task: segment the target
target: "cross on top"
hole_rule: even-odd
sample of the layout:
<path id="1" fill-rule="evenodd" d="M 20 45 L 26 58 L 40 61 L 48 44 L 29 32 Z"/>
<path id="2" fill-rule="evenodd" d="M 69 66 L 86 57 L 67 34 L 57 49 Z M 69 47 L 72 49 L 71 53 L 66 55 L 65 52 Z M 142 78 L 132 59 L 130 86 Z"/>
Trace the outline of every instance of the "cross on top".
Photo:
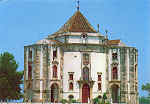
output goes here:
<path id="1" fill-rule="evenodd" d="M 77 7 L 78 12 L 80 8 L 80 2 L 81 1 L 77 0 L 77 4 L 78 6 Z"/>

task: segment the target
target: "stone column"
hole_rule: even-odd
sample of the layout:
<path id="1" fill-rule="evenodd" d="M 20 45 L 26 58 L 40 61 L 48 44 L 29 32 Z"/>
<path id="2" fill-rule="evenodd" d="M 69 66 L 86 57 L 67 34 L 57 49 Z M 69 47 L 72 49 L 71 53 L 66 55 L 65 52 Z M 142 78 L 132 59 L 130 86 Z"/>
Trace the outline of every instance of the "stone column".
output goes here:
<path id="1" fill-rule="evenodd" d="M 130 66 L 129 59 L 129 49 L 127 49 L 126 59 L 126 63 L 127 69 L 126 67 L 127 73 L 127 83 L 128 87 L 127 90 L 128 88 L 127 93 L 127 101 L 130 101 L 130 85 L 129 80 L 130 82 L 130 75 L 129 77 L 130 73 L 130 68 L 129 64 Z"/>
<path id="2" fill-rule="evenodd" d="M 26 65 L 26 80 L 28 80 L 28 62 L 29 50 L 30 49 L 26 48 L 26 63 L 25 61 Z"/>
<path id="3" fill-rule="evenodd" d="M 80 82 L 79 84 L 79 101 L 82 102 L 82 88 L 83 86 Z"/>
<path id="4" fill-rule="evenodd" d="M 47 77 L 48 81 L 47 85 L 49 86 L 47 86 L 48 92 L 48 97 L 47 95 L 48 99 L 47 97 L 48 101 L 51 101 L 51 93 L 50 86 L 51 72 L 51 64 L 52 56 L 51 58 L 52 54 L 51 49 L 52 51 L 51 46 L 48 46 L 48 79 Z"/>
<path id="5" fill-rule="evenodd" d="M 90 87 L 90 100 L 91 102 L 93 97 L 93 93 L 92 90 L 93 92 L 93 87 Z"/>
<path id="6" fill-rule="evenodd" d="M 109 57 L 108 60 L 108 68 L 109 76 L 109 80 L 110 82 L 112 77 L 111 76 L 111 70 L 112 58 L 112 52 L 111 51 L 113 50 L 109 49 L 108 56 Z"/>
<path id="7" fill-rule="evenodd" d="M 121 80 L 120 75 L 121 74 L 120 67 L 120 49 L 118 49 L 118 64 L 119 62 L 118 67 L 118 80 Z"/>
<path id="8" fill-rule="evenodd" d="M 27 80 L 28 76 L 28 48 L 26 46 L 24 49 L 24 100 L 26 103 L 27 99 L 27 82 L 28 78 Z"/>
<path id="9" fill-rule="evenodd" d="M 43 48 L 41 44 L 41 48 L 40 46 L 41 50 L 40 55 L 40 101 L 42 101 L 43 91 Z"/>

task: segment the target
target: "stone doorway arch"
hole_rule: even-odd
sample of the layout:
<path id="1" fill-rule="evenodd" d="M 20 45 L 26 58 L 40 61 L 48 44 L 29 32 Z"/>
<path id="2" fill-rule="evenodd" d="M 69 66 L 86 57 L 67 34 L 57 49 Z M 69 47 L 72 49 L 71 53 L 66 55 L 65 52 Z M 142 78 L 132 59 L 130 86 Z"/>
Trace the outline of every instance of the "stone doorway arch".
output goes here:
<path id="1" fill-rule="evenodd" d="M 112 99 L 113 103 L 118 103 L 119 101 L 119 86 L 115 84 L 114 85 L 113 84 L 111 88 L 112 90 Z"/>
<path id="2" fill-rule="evenodd" d="M 58 102 L 59 98 L 59 88 L 58 84 L 55 83 L 51 85 L 51 102 Z"/>

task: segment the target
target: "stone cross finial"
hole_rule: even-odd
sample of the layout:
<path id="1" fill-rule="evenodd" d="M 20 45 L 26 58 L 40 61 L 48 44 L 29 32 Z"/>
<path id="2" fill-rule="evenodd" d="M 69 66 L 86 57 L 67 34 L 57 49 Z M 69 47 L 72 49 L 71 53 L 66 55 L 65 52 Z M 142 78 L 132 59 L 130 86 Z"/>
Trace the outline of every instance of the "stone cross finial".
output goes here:
<path id="1" fill-rule="evenodd" d="M 79 12 L 80 6 L 80 2 L 81 1 L 77 0 L 77 4 L 78 4 L 77 9 Z"/>

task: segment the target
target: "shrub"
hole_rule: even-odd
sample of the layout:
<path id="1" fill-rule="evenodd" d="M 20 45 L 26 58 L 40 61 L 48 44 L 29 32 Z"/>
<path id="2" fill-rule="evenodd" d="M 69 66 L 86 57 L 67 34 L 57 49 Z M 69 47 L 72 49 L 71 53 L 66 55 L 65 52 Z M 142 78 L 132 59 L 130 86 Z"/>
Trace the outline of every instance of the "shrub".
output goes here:
<path id="1" fill-rule="evenodd" d="M 60 102 L 64 104 L 64 103 L 68 103 L 69 102 L 65 99 L 62 99 Z"/>

